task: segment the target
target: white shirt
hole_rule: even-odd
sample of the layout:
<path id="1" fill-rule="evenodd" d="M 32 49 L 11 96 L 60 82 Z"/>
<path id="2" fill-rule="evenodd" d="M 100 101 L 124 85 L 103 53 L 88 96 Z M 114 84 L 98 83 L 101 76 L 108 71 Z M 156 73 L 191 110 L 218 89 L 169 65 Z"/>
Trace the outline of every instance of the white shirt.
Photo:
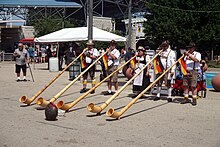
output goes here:
<path id="1" fill-rule="evenodd" d="M 190 71 L 191 70 L 195 70 L 195 69 L 198 70 L 200 69 L 200 65 L 201 55 L 199 52 L 194 51 L 192 54 L 189 54 L 194 57 L 198 60 L 199 60 L 199 62 L 195 62 L 195 68 L 194 65 L 194 61 L 190 59 L 190 58 L 186 56 L 185 58 L 184 56 L 184 60 L 186 64 L 186 69 Z M 194 69 L 193 68 L 194 66 Z"/>
<path id="2" fill-rule="evenodd" d="M 141 69 L 145 66 L 146 66 L 146 65 L 150 60 L 150 56 L 148 55 L 146 55 L 144 59 L 144 56 L 140 57 L 136 57 L 136 62 L 137 62 L 135 66 L 135 74 L 140 72 Z M 141 86 L 143 85 L 144 71 L 142 71 L 134 80 L 133 85 Z M 144 64 L 143 62 L 144 60 Z"/>
<path id="3" fill-rule="evenodd" d="M 112 64 L 118 66 L 119 65 L 119 61 L 120 53 L 116 48 L 110 51 L 110 53 L 114 55 L 116 58 L 117 59 L 112 59 L 110 55 L 108 55 L 108 66 L 112 66 Z"/>
<path id="4" fill-rule="evenodd" d="M 139 62 L 143 61 L 142 62 L 145 60 L 146 62 L 146 65 L 150 60 L 150 56 L 149 55 L 145 55 L 145 59 L 144 59 L 143 55 L 142 57 L 136 57 L 136 61 L 141 61 Z M 145 64 L 136 62 L 135 68 L 141 68 L 139 69 L 143 68 L 143 67 Z"/>
<path id="5" fill-rule="evenodd" d="M 160 55 L 161 57 L 160 58 L 163 66 L 165 70 L 174 64 L 176 60 L 176 56 L 174 51 L 170 49 L 170 46 L 167 50 L 163 51 Z M 175 72 L 175 67 L 176 69 L 175 65 L 171 68 L 171 72 Z"/>
<path id="6" fill-rule="evenodd" d="M 92 49 L 86 51 L 85 54 L 90 54 L 90 55 L 98 57 L 99 56 L 99 52 L 96 48 L 92 48 Z M 86 63 L 90 64 L 91 63 L 93 62 L 92 58 L 86 56 L 85 60 L 86 58 Z"/>

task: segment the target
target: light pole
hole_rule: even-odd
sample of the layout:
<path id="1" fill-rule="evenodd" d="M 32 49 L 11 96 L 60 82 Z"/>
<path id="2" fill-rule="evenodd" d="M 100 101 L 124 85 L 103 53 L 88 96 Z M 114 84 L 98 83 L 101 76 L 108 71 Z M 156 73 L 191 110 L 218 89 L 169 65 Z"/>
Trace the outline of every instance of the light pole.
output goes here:
<path id="1" fill-rule="evenodd" d="M 92 40 L 93 38 L 93 0 L 88 0 L 88 16 L 89 14 L 88 23 L 88 40 Z"/>
<path id="2" fill-rule="evenodd" d="M 132 26 L 131 22 L 132 24 L 131 19 L 131 12 L 132 6 L 131 8 L 132 4 L 132 0 L 129 0 L 129 2 L 128 9 L 129 7 L 128 14 L 128 19 L 129 17 L 128 26 L 128 47 L 131 47 L 131 37 L 132 30 Z"/>

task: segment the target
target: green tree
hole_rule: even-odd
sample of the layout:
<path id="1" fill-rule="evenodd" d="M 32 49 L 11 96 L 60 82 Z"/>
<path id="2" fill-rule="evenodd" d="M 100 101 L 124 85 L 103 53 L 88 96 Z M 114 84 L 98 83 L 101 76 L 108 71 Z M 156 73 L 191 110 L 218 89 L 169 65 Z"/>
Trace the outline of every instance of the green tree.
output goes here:
<path id="1" fill-rule="evenodd" d="M 220 39 L 220 1 L 218 0 L 174 0 L 170 1 L 164 0 L 149 0 L 146 4 L 147 8 L 151 14 L 146 16 L 148 20 L 145 24 L 145 31 L 146 35 L 151 37 L 147 37 L 148 42 L 156 47 L 160 44 L 162 40 L 167 39 L 171 42 L 173 46 L 181 47 L 185 47 L 189 41 L 193 41 L 197 43 L 201 48 L 214 48 L 219 45 Z"/>
<path id="2" fill-rule="evenodd" d="M 45 35 L 58 30 L 62 29 L 62 20 L 57 17 L 53 18 L 54 19 L 50 18 L 44 18 L 36 20 L 29 20 L 28 25 L 30 25 L 34 26 L 35 29 L 37 33 L 35 37 L 37 37 Z M 74 19 L 66 19 L 68 20 L 64 20 L 64 28 L 68 28 L 80 26 L 82 23 L 81 21 L 77 21 Z"/>

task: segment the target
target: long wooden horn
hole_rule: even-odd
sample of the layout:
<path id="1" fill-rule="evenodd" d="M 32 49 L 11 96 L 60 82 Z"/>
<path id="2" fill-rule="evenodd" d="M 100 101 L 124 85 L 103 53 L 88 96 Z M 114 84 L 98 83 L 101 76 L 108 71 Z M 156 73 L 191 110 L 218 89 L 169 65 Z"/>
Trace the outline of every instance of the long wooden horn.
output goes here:
<path id="1" fill-rule="evenodd" d="M 106 115 L 113 118 L 120 119 L 120 116 L 135 103 L 139 98 L 157 82 L 167 73 L 170 69 L 184 57 L 184 55 L 183 55 L 172 65 L 161 75 L 153 82 L 144 90 L 134 99 L 127 105 L 118 112 L 114 111 L 113 107 L 112 109 L 111 107 L 106 113 Z"/>
<path id="2" fill-rule="evenodd" d="M 98 113 L 98 114 L 104 109 L 119 95 L 133 80 L 148 66 L 162 51 L 163 50 L 160 50 L 145 66 L 137 73 L 124 85 L 113 95 L 106 101 L 100 106 L 95 106 L 95 104 L 94 103 L 90 103 L 87 107 L 87 110 L 93 113 Z"/>
<path id="3" fill-rule="evenodd" d="M 82 75 L 86 72 L 95 64 L 96 64 L 96 62 L 104 56 L 107 52 L 107 51 L 99 57 L 87 68 L 72 81 L 64 88 L 52 98 L 48 101 L 42 98 L 42 97 L 38 99 L 36 103 L 39 105 L 43 106 L 41 107 L 46 107 L 50 102 L 54 102 L 55 101 L 67 90 L 79 79 Z"/>
<path id="4" fill-rule="evenodd" d="M 40 94 L 44 91 L 57 79 L 59 79 L 57 78 L 65 72 L 63 71 L 66 71 L 75 61 L 79 59 L 82 54 L 83 56 L 83 53 L 88 49 L 86 49 L 78 56 L 76 57 L 78 58 L 76 58 L 67 66 L 55 77 L 48 83 L 39 91 L 31 98 L 30 99 L 26 97 L 28 96 L 21 96 L 19 99 L 19 101 L 22 103 L 26 103 L 24 104 L 30 105 Z"/>
<path id="5" fill-rule="evenodd" d="M 109 78 L 115 73 L 117 72 L 132 60 L 136 57 L 136 55 L 134 56 L 129 60 L 116 69 L 116 70 L 106 77 L 101 81 L 93 87 L 88 91 L 82 95 L 74 101 L 68 104 L 65 104 L 64 101 L 59 101 L 57 104 L 57 108 L 68 111 L 68 110 L 78 103 L 80 101 L 85 97 L 92 91 L 94 90 Z"/>

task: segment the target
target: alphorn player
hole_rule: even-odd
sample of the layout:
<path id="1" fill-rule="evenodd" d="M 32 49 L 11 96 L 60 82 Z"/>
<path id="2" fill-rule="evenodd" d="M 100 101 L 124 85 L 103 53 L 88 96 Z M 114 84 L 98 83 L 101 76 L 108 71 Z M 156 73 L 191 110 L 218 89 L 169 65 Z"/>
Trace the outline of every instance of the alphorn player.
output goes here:
<path id="1" fill-rule="evenodd" d="M 150 64 L 134 79 L 133 86 L 133 93 L 137 94 L 136 95 L 132 97 L 135 97 L 141 92 L 149 86 L 150 82 L 149 72 L 150 68 Z M 150 60 L 150 56 L 145 54 L 145 50 L 144 47 L 140 46 L 138 48 L 137 58 L 136 56 L 135 61 L 136 59 L 135 64 L 136 62 L 134 69 L 134 74 L 138 73 Z"/>
<path id="2" fill-rule="evenodd" d="M 85 52 L 84 53 L 83 57 L 84 57 L 81 62 L 82 62 L 82 72 L 92 64 L 99 55 L 99 51 L 95 48 L 93 48 L 94 42 L 93 44 L 92 40 L 87 40 L 89 41 L 85 44 L 87 44 L 87 48 Z M 91 67 L 88 71 L 83 74 L 83 87 L 80 92 L 81 93 L 85 93 L 87 91 L 86 86 L 87 86 L 87 82 L 88 74 L 90 75 L 92 82 L 92 87 L 94 87 L 96 83 L 95 76 L 95 65 Z M 95 91 L 94 89 L 91 93 L 91 94 L 95 93 Z M 83 65 L 84 64 L 86 65 Z"/>
<path id="3" fill-rule="evenodd" d="M 111 40 L 109 44 L 109 48 L 106 49 L 108 58 L 108 69 L 107 73 L 108 75 L 115 71 L 118 67 L 119 63 L 120 52 L 116 49 L 116 44 L 115 40 Z M 115 90 L 116 92 L 118 89 L 118 72 L 117 72 L 112 75 L 114 76 L 111 76 L 108 80 L 108 84 L 107 82 L 108 88 L 108 92 L 103 95 L 113 95 L 112 88 L 112 84 L 114 84 Z"/>
<path id="4" fill-rule="evenodd" d="M 190 102 L 188 98 L 189 96 L 189 87 L 191 87 L 192 93 L 192 104 L 193 106 L 197 105 L 197 100 L 196 102 L 197 96 L 197 88 L 196 90 L 197 82 L 198 70 L 200 69 L 200 65 L 201 55 L 200 53 L 195 51 L 196 47 L 195 43 L 194 42 L 190 42 L 188 46 L 185 46 L 188 48 L 189 52 L 184 52 L 185 55 L 184 60 L 186 64 L 186 68 L 187 74 L 183 76 L 184 95 L 184 100 L 180 103 L 183 104 Z"/>
<path id="5" fill-rule="evenodd" d="M 169 41 L 166 41 L 162 42 L 161 46 L 160 46 L 163 51 L 160 54 L 157 59 L 158 59 L 161 64 L 161 71 L 156 74 L 156 78 L 157 78 L 168 68 L 175 63 L 176 59 L 176 56 L 174 51 L 170 49 Z M 157 94 L 155 98 L 154 97 L 154 101 L 160 100 L 161 88 L 163 82 L 164 80 L 166 87 L 167 85 L 167 90 L 168 94 L 167 99 L 168 102 L 172 102 L 172 99 L 171 95 L 172 93 L 171 82 L 174 75 L 175 70 L 175 66 L 173 66 L 169 72 L 165 74 L 163 78 L 160 79 L 157 83 Z"/>

